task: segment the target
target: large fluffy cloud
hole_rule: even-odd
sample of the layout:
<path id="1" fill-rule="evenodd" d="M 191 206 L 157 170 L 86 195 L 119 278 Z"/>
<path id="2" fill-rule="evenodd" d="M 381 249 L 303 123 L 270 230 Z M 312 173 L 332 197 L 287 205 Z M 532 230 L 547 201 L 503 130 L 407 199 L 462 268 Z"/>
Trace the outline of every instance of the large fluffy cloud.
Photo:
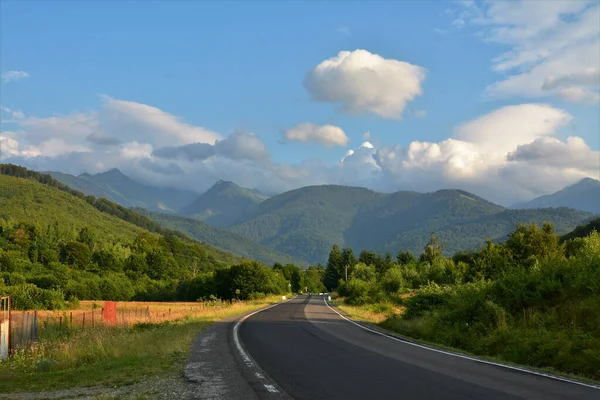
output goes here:
<path id="1" fill-rule="evenodd" d="M 398 145 L 375 146 L 368 140 L 353 149 L 338 153 L 341 160 L 333 165 L 321 160 L 309 159 L 297 164 L 275 163 L 259 135 L 248 132 L 235 132 L 226 137 L 215 140 L 202 136 L 203 141 L 187 142 L 195 137 L 184 139 L 165 128 L 163 120 L 152 126 L 152 118 L 137 126 L 131 123 L 140 115 L 112 120 L 114 131 L 105 130 L 105 106 L 96 112 L 48 118 L 26 118 L 19 124 L 21 129 L 1 132 L 3 159 L 40 170 L 59 170 L 70 173 L 97 172 L 116 167 L 136 179 L 158 185 L 184 187 L 203 191 L 220 179 L 231 180 L 241 185 L 273 193 L 308 185 L 329 183 L 366 186 L 378 190 L 411 190 L 430 191 L 442 188 L 461 188 L 503 204 L 509 204 L 559 189 L 586 176 L 597 177 L 600 152 L 593 151 L 580 137 L 558 138 L 559 130 L 573 118 L 565 111 L 543 104 L 523 104 L 504 107 L 457 126 L 448 138 L 439 142 L 415 141 L 404 146 Z M 205 132 L 204 128 L 187 125 L 188 132 Z M 125 127 L 139 133 L 135 137 L 125 131 Z M 148 115 L 162 115 L 165 111 L 157 110 Z M 145 126 L 156 134 L 143 134 Z M 115 144 L 110 138 L 119 138 L 119 144 Z M 373 140 L 369 132 L 363 138 Z M 117 120 L 125 121 L 121 127 Z"/>
<path id="2" fill-rule="evenodd" d="M 385 118 L 400 118 L 407 102 L 422 94 L 422 82 L 425 76 L 424 68 L 405 62 L 392 59 L 388 59 L 361 49 L 353 51 L 341 51 L 335 56 L 320 63 L 306 74 L 304 81 L 304 86 L 315 101 L 323 102 L 338 103 L 341 111 L 351 113 L 360 113 L 369 112 Z"/>
<path id="3" fill-rule="evenodd" d="M 320 126 L 310 123 L 301 123 L 286 130 L 284 134 L 285 138 L 289 141 L 294 141 L 307 142 L 311 141 L 320 143 L 327 147 L 331 147 L 335 145 L 347 147 L 349 139 L 341 128 L 333 125 L 326 125 Z"/>
<path id="4" fill-rule="evenodd" d="M 492 96 L 519 96 L 532 97 L 555 96 L 570 102 L 599 102 L 598 90 L 600 85 L 600 14 L 598 1 L 573 1 L 569 0 L 545 2 L 542 6 L 536 1 L 509 1 L 487 2 L 480 6 L 473 2 L 462 2 L 464 7 L 460 18 L 480 27 L 483 31 L 482 36 L 487 41 L 510 46 L 510 50 L 499 55 L 493 61 L 493 70 L 509 74 L 505 78 L 489 86 L 486 92 Z"/>

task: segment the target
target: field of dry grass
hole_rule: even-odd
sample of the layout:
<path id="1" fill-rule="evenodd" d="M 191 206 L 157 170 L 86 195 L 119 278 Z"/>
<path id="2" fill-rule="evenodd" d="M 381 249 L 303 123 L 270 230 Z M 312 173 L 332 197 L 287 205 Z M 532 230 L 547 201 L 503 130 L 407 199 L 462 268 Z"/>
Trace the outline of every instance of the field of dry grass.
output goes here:
<path id="1" fill-rule="evenodd" d="M 42 391 L 96 385 L 121 385 L 137 382 L 150 376 L 182 367 L 192 340 L 200 331 L 215 322 L 231 316 L 237 315 L 282 301 L 280 296 L 273 296 L 261 300 L 240 302 L 192 303 L 155 303 L 121 302 L 117 304 L 117 311 L 122 313 L 115 327 L 100 322 L 101 308 L 94 309 L 92 302 L 81 302 L 79 309 L 56 312 L 38 311 L 39 323 L 38 341 L 34 344 L 17 350 L 7 362 L 0 363 L 0 392 Z M 79 323 L 85 315 L 90 315 L 93 309 L 95 319 L 94 327 L 88 319 L 84 330 Z M 56 322 L 70 316 L 73 312 L 73 324 Z M 22 318 L 27 313 L 15 313 L 15 318 Z M 144 311 L 150 314 L 142 316 Z M 95 302 L 101 307 L 102 302 Z"/>
<path id="2" fill-rule="evenodd" d="M 244 307 L 245 302 L 225 302 L 216 301 L 212 302 L 116 302 L 117 316 L 115 325 L 132 325 L 139 322 L 156 323 L 178 320 L 187 317 L 201 318 L 206 315 L 217 315 L 221 312 L 225 313 L 235 309 Z M 104 301 L 80 301 L 78 308 L 68 308 L 64 310 L 15 311 L 10 315 L 13 325 L 17 330 L 37 313 L 38 329 L 43 329 L 46 325 L 55 324 L 76 327 L 92 327 L 103 323 Z"/>

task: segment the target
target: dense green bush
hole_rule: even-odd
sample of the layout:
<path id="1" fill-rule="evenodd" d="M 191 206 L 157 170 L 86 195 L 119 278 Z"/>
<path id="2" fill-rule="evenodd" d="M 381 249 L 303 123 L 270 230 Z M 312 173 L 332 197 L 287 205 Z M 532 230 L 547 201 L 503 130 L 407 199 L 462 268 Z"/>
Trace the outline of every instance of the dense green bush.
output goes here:
<path id="1" fill-rule="evenodd" d="M 545 224 L 541 227 L 521 225 L 510 235 L 506 243 L 496 244 L 489 242 L 481 250 L 460 253 L 451 258 L 442 257 L 435 236 L 418 261 L 401 252 L 393 266 L 386 270 L 376 265 L 384 261 L 380 258 L 371 259 L 374 265 L 355 264 L 346 283 L 343 279 L 337 289 L 348 304 L 357 305 L 396 302 L 405 306 L 403 314 L 388 318 L 381 325 L 409 336 L 466 350 L 476 354 L 489 355 L 508 361 L 587 375 L 600 378 L 600 234 L 593 231 L 586 237 L 577 237 L 562 243 L 549 224 Z M 331 260 L 336 260 L 336 253 L 341 255 L 340 249 L 333 249 Z"/>

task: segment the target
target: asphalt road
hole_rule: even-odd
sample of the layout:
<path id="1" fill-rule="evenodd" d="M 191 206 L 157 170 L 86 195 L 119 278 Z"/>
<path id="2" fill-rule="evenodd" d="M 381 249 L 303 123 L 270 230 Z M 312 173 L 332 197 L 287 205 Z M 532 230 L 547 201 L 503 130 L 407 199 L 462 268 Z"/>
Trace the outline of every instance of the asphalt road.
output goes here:
<path id="1" fill-rule="evenodd" d="M 322 296 L 300 296 L 288 302 L 250 316 L 239 326 L 239 336 L 243 347 L 257 364 L 290 396 L 298 400 L 339 399 L 484 399 L 488 400 L 497 399 L 600 399 L 600 390 L 593 388 L 522 372 L 429 350 L 370 332 L 344 319 L 326 305 Z"/>

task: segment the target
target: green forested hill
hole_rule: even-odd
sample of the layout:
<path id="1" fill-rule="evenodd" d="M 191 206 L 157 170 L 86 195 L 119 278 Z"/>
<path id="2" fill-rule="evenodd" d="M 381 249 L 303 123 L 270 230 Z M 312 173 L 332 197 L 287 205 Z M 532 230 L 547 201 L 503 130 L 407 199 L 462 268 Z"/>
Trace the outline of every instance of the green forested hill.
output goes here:
<path id="1" fill-rule="evenodd" d="M 344 233 L 350 226 L 359 209 L 371 202 L 376 202 L 386 195 L 363 188 L 327 185 L 325 186 L 312 186 L 290 191 L 266 200 L 258 205 L 257 209 L 243 222 L 232 227 L 233 231 L 254 240 L 291 255 L 314 263 L 323 262 L 333 243 L 344 243 Z"/>
<path id="2" fill-rule="evenodd" d="M 62 230 L 76 232 L 84 227 L 93 227 L 103 235 L 117 240 L 132 241 L 143 229 L 116 217 L 99 211 L 85 201 L 70 194 L 32 180 L 3 175 L 0 175 L 0 223 L 17 222 L 35 225 L 41 228 L 58 223 Z"/>
<path id="3" fill-rule="evenodd" d="M 600 233 L 600 218 L 597 218 L 590 221 L 584 225 L 577 226 L 574 230 L 562 236 L 560 239 L 564 241 L 577 238 L 583 238 L 588 236 L 595 231 Z"/>
<path id="4" fill-rule="evenodd" d="M 174 233 L 160 228 L 158 224 L 143 216 L 104 199 L 98 199 L 74 195 L 67 186 L 60 190 L 49 181 L 45 185 L 36 180 L 0 174 L 0 225 L 7 226 L 14 224 L 27 224 L 35 227 L 42 232 L 55 225 L 67 239 L 71 239 L 83 228 L 88 228 L 105 240 L 129 243 L 143 233 L 157 238 Z M 239 258 L 230 253 L 202 243 L 193 242 L 182 234 L 177 233 L 183 242 L 188 242 L 206 257 L 221 263 L 228 264 L 239 262 Z M 14 166 L 15 171 L 9 172 L 9 166 L 2 166 L 5 173 L 26 174 L 41 177 L 38 173 Z"/>
<path id="5" fill-rule="evenodd" d="M 211 226 L 204 222 L 175 215 L 139 210 L 143 214 L 148 216 L 153 220 L 159 223 L 162 227 L 173 230 L 179 231 L 194 239 L 231 252 L 236 255 L 243 257 L 257 260 L 269 265 L 276 263 L 286 264 L 307 265 L 306 261 L 294 258 L 286 254 L 277 251 L 253 241 L 244 236 L 232 232 L 226 229 Z"/>
<path id="6" fill-rule="evenodd" d="M 251 213 L 256 207 L 260 203 L 269 197 L 257 191 L 241 187 L 232 182 L 220 180 L 206 192 L 201 195 L 193 202 L 180 210 L 180 214 L 195 219 L 206 222 L 214 226 L 224 227 L 229 226 L 242 216 Z"/>
<path id="7" fill-rule="evenodd" d="M 235 232 L 278 250 L 313 263 L 324 263 L 328 253 L 334 243 L 359 251 L 367 247 L 383 253 L 389 251 L 394 254 L 400 250 L 410 250 L 419 254 L 428 242 L 431 233 L 435 233 L 445 244 L 444 252 L 449 255 L 458 250 L 477 248 L 484 244 L 486 239 L 499 240 L 515 229 L 517 223 L 541 223 L 545 221 L 553 223 L 558 233 L 565 233 L 591 217 L 591 213 L 565 208 L 525 210 L 509 210 L 467 192 L 456 190 L 442 190 L 431 193 L 421 193 L 404 191 L 388 194 L 380 193 L 362 188 L 329 185 L 300 188 L 275 196 L 263 202 L 241 222 L 229 228 Z"/>

